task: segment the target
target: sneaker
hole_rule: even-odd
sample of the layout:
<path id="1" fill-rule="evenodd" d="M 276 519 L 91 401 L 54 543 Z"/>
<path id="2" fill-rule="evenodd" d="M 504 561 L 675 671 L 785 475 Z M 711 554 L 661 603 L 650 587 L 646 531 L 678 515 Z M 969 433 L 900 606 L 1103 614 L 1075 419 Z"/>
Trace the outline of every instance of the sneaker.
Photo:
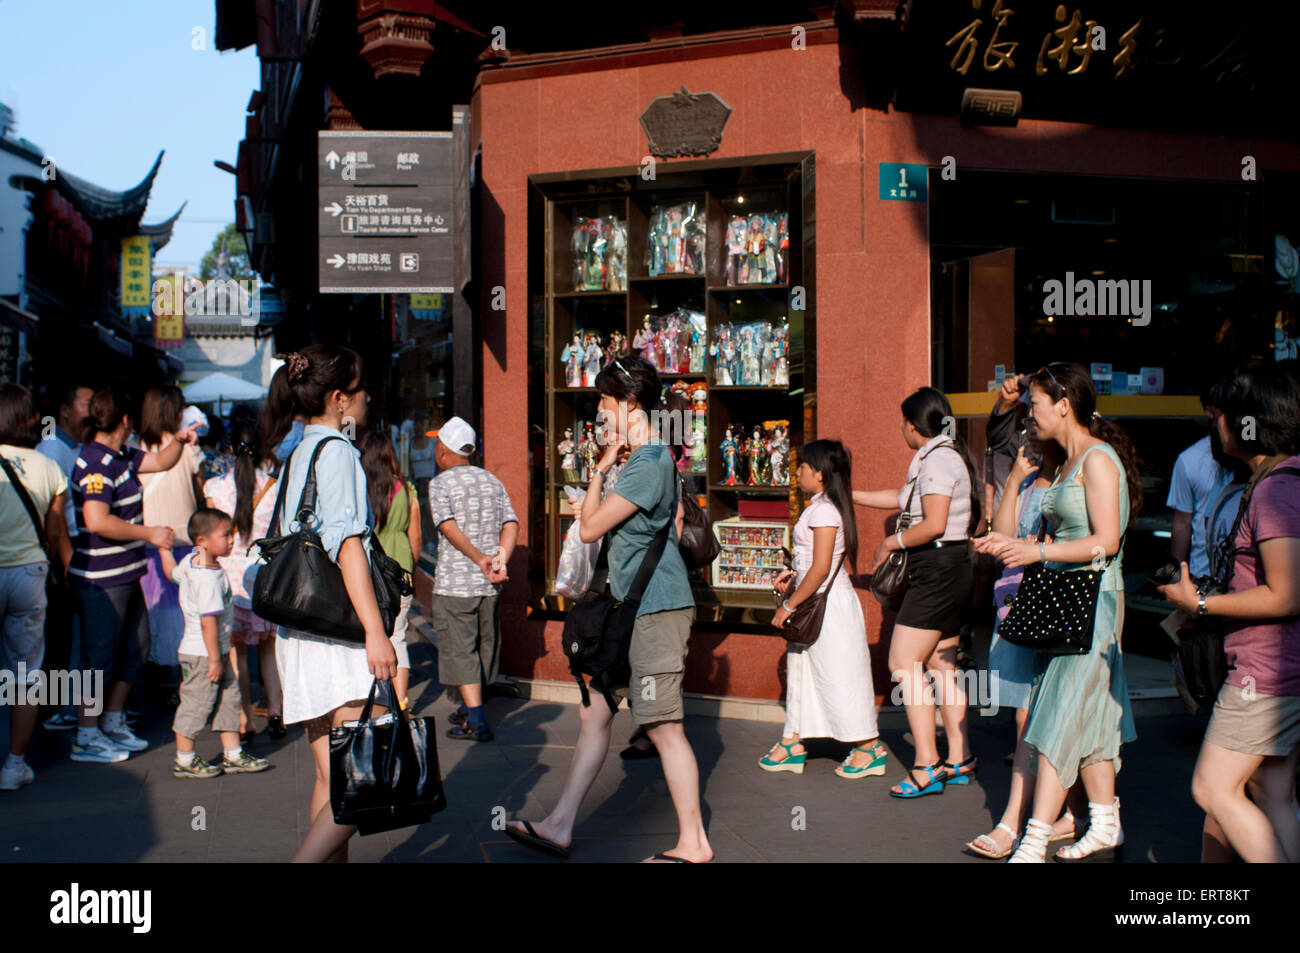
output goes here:
<path id="1" fill-rule="evenodd" d="M 130 757 L 131 751 L 119 746 L 101 731 L 96 731 L 95 735 L 87 742 L 83 744 L 79 743 L 74 736 L 74 741 L 72 747 L 71 760 L 79 762 L 106 763 L 115 763 L 123 761 Z"/>
<path id="2" fill-rule="evenodd" d="M 0 790 L 17 790 L 23 785 L 31 783 L 34 779 L 34 772 L 28 764 L 24 763 L 19 768 L 11 770 L 7 768 L 0 768 Z"/>
<path id="3" fill-rule="evenodd" d="M 43 722 L 43 726 L 49 730 L 60 731 L 72 729 L 78 727 L 78 716 L 74 713 L 59 711 L 48 718 Z"/>
<path id="4" fill-rule="evenodd" d="M 270 765 L 268 760 L 252 756 L 246 751 L 241 751 L 239 758 L 233 762 L 223 754 L 220 764 L 221 770 L 228 774 L 243 773 L 257 773 L 268 769 Z"/>
<path id="5" fill-rule="evenodd" d="M 124 724 L 113 732 L 103 732 L 108 739 L 114 744 L 129 751 L 143 751 L 150 745 L 147 741 L 137 736 L 128 725 Z"/>
<path id="6" fill-rule="evenodd" d="M 224 772 L 220 767 L 210 764 L 197 755 L 189 766 L 185 766 L 177 759 L 173 759 L 172 772 L 174 777 L 181 779 L 209 779 L 220 775 Z"/>

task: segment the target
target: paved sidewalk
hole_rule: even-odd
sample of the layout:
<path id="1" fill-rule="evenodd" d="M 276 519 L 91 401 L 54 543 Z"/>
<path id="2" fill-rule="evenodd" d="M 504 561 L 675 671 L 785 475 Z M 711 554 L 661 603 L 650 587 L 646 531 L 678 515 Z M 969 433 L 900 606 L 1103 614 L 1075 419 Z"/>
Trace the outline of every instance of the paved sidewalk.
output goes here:
<path id="1" fill-rule="evenodd" d="M 267 773 L 186 782 L 171 777 L 170 710 L 147 710 L 140 731 L 155 746 L 119 765 L 75 764 L 67 759 L 71 733 L 38 730 L 30 755 L 38 780 L 19 792 L 0 792 L 0 858 L 11 861 L 284 861 L 292 855 L 303 834 L 314 768 L 299 728 L 278 744 L 259 733 L 251 749 L 274 764 Z M 1009 711 L 988 719 L 972 713 L 972 743 L 982 762 L 977 784 L 909 802 L 887 797 L 888 787 L 902 778 L 912 753 L 902 712 L 884 712 L 881 732 L 891 754 L 888 777 L 846 781 L 832 774 L 845 746 L 815 742 L 804 775 L 762 773 L 754 761 L 777 739 L 779 725 L 690 716 L 686 728 L 699 760 L 707 826 L 719 862 L 857 861 L 984 862 L 963 853 L 962 844 L 992 827 L 1005 799 L 1010 771 L 1001 761 L 1014 739 Z M 432 679 L 433 649 L 426 643 L 413 646 L 413 700 L 420 712 L 438 716 L 438 747 L 450 806 L 427 825 L 351 841 L 353 861 L 558 862 L 516 846 L 493 824 L 496 817 L 539 819 L 556 802 L 578 732 L 577 707 L 550 701 L 489 700 L 488 711 L 498 739 L 489 745 L 458 742 L 442 737 L 452 705 Z M 1192 862 L 1198 860 L 1201 818 L 1188 787 L 1205 720 L 1177 715 L 1138 717 L 1139 740 L 1127 748 L 1119 784 L 1129 861 Z M 612 750 L 584 807 L 573 849 L 573 861 L 633 861 L 668 848 L 675 843 L 675 819 L 658 760 L 625 763 L 616 756 L 633 729 L 625 709 L 615 719 Z M 215 736 L 200 741 L 200 753 L 209 756 L 219 748 Z"/>

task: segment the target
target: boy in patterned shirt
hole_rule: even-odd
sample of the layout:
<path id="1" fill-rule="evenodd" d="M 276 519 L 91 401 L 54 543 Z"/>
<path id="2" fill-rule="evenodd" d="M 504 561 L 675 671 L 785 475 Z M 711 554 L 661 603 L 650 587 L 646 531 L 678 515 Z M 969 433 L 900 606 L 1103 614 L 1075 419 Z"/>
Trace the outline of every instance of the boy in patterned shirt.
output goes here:
<path id="1" fill-rule="evenodd" d="M 435 453 L 439 472 L 428 484 L 432 519 L 439 532 L 437 560 L 431 609 L 438 640 L 440 682 L 459 688 L 462 700 L 447 736 L 458 740 L 491 741 L 494 736 L 484 717 L 483 688 L 497 677 L 500 637 L 497 607 L 500 584 L 508 578 L 505 567 L 513 552 L 518 532 L 518 521 L 505 488 L 494 475 L 468 462 L 477 445 L 474 429 L 460 417 L 453 417 L 440 428 Z"/>

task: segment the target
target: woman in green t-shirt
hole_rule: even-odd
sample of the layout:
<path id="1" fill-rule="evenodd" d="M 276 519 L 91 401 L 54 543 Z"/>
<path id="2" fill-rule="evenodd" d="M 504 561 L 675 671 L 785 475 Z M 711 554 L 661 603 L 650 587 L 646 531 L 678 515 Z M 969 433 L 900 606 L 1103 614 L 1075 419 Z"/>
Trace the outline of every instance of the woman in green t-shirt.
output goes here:
<path id="1" fill-rule="evenodd" d="M 367 494 L 375 525 L 374 538 L 388 555 L 400 564 L 408 573 L 413 571 L 422 546 L 418 495 L 414 487 L 402 479 L 391 439 L 381 432 L 370 431 L 360 441 L 361 462 L 367 477 Z M 406 645 L 406 633 L 412 596 L 402 596 L 400 611 L 395 621 L 391 637 L 398 662 L 398 671 L 393 683 L 401 706 L 409 711 L 407 695 L 410 673 L 409 654 Z"/>

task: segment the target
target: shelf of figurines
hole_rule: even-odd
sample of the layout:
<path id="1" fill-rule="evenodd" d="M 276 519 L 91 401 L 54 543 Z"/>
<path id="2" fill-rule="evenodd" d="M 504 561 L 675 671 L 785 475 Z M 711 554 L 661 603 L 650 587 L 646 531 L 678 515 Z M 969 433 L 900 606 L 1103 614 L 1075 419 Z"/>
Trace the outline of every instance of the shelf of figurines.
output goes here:
<path id="1" fill-rule="evenodd" d="M 705 376 L 718 388 L 757 388 L 779 390 L 790 387 L 790 327 L 784 314 L 777 321 L 716 321 L 711 324 L 702 312 L 682 307 L 663 315 L 646 314 L 630 340 L 617 328 L 604 336 L 601 330 L 576 326 L 556 356 L 564 384 L 556 390 L 592 388 L 599 371 L 618 358 L 635 351 L 666 377 Z"/>
<path id="2" fill-rule="evenodd" d="M 705 278 L 720 289 L 782 287 L 789 282 L 790 260 L 789 213 L 782 208 L 751 209 L 742 214 L 712 202 L 712 221 L 700 200 L 681 200 L 634 209 L 638 220 L 630 233 L 621 200 L 560 205 L 556 207 L 556 240 L 567 244 L 560 249 L 552 292 L 558 296 L 623 293 L 630 283 L 670 279 Z M 718 248 L 710 249 L 710 235 Z"/>

